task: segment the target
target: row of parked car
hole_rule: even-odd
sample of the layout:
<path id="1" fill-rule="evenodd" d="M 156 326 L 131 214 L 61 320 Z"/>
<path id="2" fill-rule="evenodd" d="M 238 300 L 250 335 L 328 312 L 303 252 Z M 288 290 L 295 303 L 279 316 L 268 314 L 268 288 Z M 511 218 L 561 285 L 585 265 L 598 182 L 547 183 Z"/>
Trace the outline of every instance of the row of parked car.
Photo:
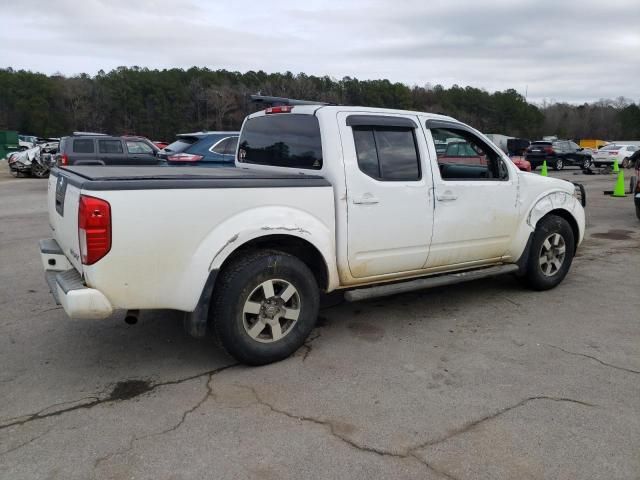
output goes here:
<path id="1" fill-rule="evenodd" d="M 197 132 L 178 135 L 175 141 L 161 148 L 156 144 L 143 137 L 127 136 L 123 137 L 98 134 L 80 134 L 62 138 L 57 156 L 58 165 L 153 165 L 166 163 L 176 165 L 224 164 L 233 163 L 238 137 L 238 132 Z"/>
<path id="2" fill-rule="evenodd" d="M 625 145 L 611 144 L 604 146 L 597 150 L 583 148 L 574 142 L 567 140 L 555 140 L 553 141 L 535 141 L 526 149 L 525 158 L 530 164 L 533 170 L 542 165 L 545 160 L 548 166 L 556 170 L 561 170 L 566 166 L 576 166 L 583 169 L 589 169 L 592 165 L 598 168 L 605 166 L 612 166 L 614 162 L 624 168 L 630 168 L 636 163 L 640 153 L 640 147 L 633 145 Z"/>
<path id="3" fill-rule="evenodd" d="M 16 176 L 32 175 L 38 177 L 46 177 L 51 167 L 58 165 L 171 165 L 179 166 L 190 165 L 221 166 L 233 164 L 238 138 L 238 132 L 197 132 L 178 135 L 173 143 L 168 144 L 164 142 L 153 142 L 144 137 L 134 136 L 115 136 L 86 132 L 74 132 L 74 134 L 60 139 L 55 143 L 38 144 L 11 154 L 8 158 L 9 169 Z"/>

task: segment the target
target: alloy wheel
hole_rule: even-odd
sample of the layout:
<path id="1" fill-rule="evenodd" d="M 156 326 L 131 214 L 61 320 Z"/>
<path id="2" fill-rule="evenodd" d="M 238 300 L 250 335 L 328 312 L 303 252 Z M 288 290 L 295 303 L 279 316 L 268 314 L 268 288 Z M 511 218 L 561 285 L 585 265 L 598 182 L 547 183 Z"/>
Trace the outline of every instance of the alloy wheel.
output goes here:
<path id="1" fill-rule="evenodd" d="M 299 292 L 292 283 L 282 279 L 269 279 L 257 286 L 248 297 L 243 307 L 243 325 L 248 335 L 253 339 L 262 343 L 271 343 L 280 340 L 289 333 L 297 322 L 300 314 L 301 302 Z"/>

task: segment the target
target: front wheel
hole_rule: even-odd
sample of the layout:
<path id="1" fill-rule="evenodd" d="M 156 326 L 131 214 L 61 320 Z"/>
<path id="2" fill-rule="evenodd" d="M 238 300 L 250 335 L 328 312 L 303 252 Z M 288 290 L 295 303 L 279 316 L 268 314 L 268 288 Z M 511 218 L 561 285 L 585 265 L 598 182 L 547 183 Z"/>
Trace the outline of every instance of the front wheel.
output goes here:
<path id="1" fill-rule="evenodd" d="M 558 158 L 555 163 L 553 167 L 554 169 L 558 171 L 563 169 L 564 165 L 563 160 L 560 158 Z"/>
<path id="2" fill-rule="evenodd" d="M 631 163 L 628 157 L 627 157 L 623 159 L 621 164 L 622 168 L 626 168 L 627 169 L 631 167 Z"/>
<path id="3" fill-rule="evenodd" d="M 294 256 L 278 251 L 261 251 L 247 254 L 222 270 L 214 294 L 211 317 L 217 335 L 227 352 L 242 363 L 253 365 L 263 365 L 284 359 L 300 348 L 315 325 L 319 308 L 319 289 L 313 274 L 306 264 Z"/>
<path id="4" fill-rule="evenodd" d="M 571 265 L 575 249 L 575 243 L 573 231 L 566 219 L 553 215 L 548 215 L 540 220 L 537 225 L 534 234 L 527 264 L 527 270 L 525 274 L 525 280 L 528 286 L 535 290 L 547 290 L 555 287 L 564 279 Z"/>
<path id="5" fill-rule="evenodd" d="M 586 170 L 587 168 L 588 170 L 591 165 L 591 158 L 586 156 L 582 163 L 582 168 Z"/>

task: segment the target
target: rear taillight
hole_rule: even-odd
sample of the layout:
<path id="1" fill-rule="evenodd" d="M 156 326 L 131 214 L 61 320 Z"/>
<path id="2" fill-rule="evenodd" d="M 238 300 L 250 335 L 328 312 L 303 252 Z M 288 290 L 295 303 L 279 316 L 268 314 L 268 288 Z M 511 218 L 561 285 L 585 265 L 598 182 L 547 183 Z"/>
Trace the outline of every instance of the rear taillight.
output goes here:
<path id="1" fill-rule="evenodd" d="M 609 151 L 609 155 L 614 156 L 612 155 L 616 155 L 620 152 L 618 151 Z"/>
<path id="2" fill-rule="evenodd" d="M 291 113 L 293 108 L 293 106 L 285 105 L 281 105 L 283 106 L 276 106 L 265 109 L 265 114 L 287 113 Z"/>
<path id="3" fill-rule="evenodd" d="M 545 153 L 549 154 L 553 154 L 554 152 L 553 148 L 552 146 L 548 146 L 544 148 Z"/>
<path id="4" fill-rule="evenodd" d="M 67 154 L 63 154 L 61 158 L 61 165 L 68 165 L 69 159 Z"/>
<path id="5" fill-rule="evenodd" d="M 104 200 L 84 195 L 81 195 L 79 200 L 78 221 L 78 231 L 81 257 L 83 265 L 92 265 L 101 259 L 110 251 L 111 245 L 111 215 L 109 203 Z"/>
<path id="6" fill-rule="evenodd" d="M 167 157 L 168 162 L 169 161 L 184 162 L 196 162 L 202 160 L 203 156 L 194 154 L 183 153 L 179 153 L 177 154 L 171 155 Z"/>

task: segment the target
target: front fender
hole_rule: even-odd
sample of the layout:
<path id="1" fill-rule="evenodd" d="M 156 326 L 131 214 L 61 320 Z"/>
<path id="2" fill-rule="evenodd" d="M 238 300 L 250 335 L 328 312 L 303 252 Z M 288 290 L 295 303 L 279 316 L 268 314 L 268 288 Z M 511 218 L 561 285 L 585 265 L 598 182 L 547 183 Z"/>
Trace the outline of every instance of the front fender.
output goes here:
<path id="1" fill-rule="evenodd" d="M 577 199 L 571 194 L 563 190 L 555 190 L 553 191 L 547 191 L 539 195 L 531 202 L 523 217 L 508 254 L 513 259 L 520 259 L 525 249 L 530 236 L 534 231 L 539 220 L 549 213 L 555 210 L 564 210 L 574 218 L 577 224 L 579 232 L 578 245 L 581 243 L 584 236 L 585 226 L 585 216 L 583 207 Z"/>
<path id="2" fill-rule="evenodd" d="M 184 292 L 185 295 L 193 294 L 192 300 L 195 305 L 211 271 L 217 271 L 235 250 L 244 244 L 260 237 L 277 234 L 298 237 L 312 244 L 321 254 L 327 266 L 330 291 L 338 285 L 338 278 L 335 262 L 335 239 L 333 215 L 330 222 L 325 222 L 305 211 L 290 207 L 274 206 L 265 206 L 246 210 L 217 225 L 201 242 L 194 255 L 190 266 L 186 270 L 186 275 L 195 275 L 201 288 L 194 292 Z"/>
<path id="3" fill-rule="evenodd" d="M 551 211 L 560 209 L 569 212 L 577 221 L 580 232 L 580 242 L 584 232 L 584 212 L 581 204 L 573 195 L 563 191 L 554 191 L 542 194 L 534 201 L 526 216 L 526 223 L 534 229 L 539 220 Z M 582 216 L 582 224 L 577 217 Z"/>

